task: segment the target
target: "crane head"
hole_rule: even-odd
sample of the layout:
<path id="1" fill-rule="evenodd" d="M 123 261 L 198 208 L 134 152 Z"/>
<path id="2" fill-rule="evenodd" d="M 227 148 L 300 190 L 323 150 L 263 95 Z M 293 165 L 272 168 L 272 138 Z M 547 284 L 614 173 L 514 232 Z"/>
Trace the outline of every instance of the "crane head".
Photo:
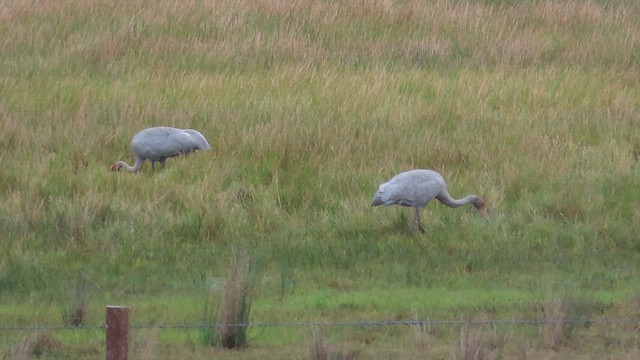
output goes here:
<path id="1" fill-rule="evenodd" d="M 476 209 L 478 209 L 482 214 L 487 221 L 491 220 L 490 219 L 490 217 L 487 211 L 484 199 L 478 197 L 473 203 Z"/>
<path id="2" fill-rule="evenodd" d="M 120 167 L 117 163 L 115 163 L 111 165 L 110 169 L 112 172 L 119 171 Z"/>

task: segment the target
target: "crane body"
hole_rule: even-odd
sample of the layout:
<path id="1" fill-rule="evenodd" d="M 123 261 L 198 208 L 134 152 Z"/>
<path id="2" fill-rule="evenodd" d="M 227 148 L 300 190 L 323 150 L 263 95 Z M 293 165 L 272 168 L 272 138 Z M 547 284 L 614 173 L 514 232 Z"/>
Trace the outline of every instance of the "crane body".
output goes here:
<path id="1" fill-rule="evenodd" d="M 422 233 L 426 232 L 420 223 L 420 209 L 424 207 L 434 198 L 438 199 L 442 203 L 449 207 L 454 208 L 467 204 L 473 204 L 483 215 L 488 221 L 489 217 L 487 212 L 484 200 L 480 197 L 476 195 L 469 195 L 461 199 L 455 199 L 450 196 L 447 185 L 443 177 L 438 173 L 432 170 L 424 169 L 418 169 L 399 173 L 387 182 L 381 184 L 372 201 L 370 206 L 385 206 L 396 205 L 414 208 L 414 220 L 415 224 Z"/>
<path id="2" fill-rule="evenodd" d="M 171 127 L 153 127 L 142 130 L 135 135 L 131 143 L 131 150 L 134 152 L 135 162 L 132 167 L 123 161 L 118 161 L 111 166 L 111 171 L 116 171 L 123 167 L 130 172 L 139 172 L 144 162 L 148 160 L 152 163 L 152 170 L 155 170 L 155 163 L 159 162 L 164 169 L 166 158 L 189 154 L 197 150 L 207 150 L 211 148 L 205 137 L 200 132 L 190 129 L 179 129 Z"/>

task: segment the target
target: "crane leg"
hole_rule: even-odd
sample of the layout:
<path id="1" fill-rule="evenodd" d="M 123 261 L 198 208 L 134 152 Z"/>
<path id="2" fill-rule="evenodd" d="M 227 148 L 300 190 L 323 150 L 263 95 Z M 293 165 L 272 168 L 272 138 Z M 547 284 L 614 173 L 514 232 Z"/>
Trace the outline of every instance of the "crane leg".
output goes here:
<path id="1" fill-rule="evenodd" d="M 415 219 L 415 224 L 419 231 L 423 234 L 427 232 L 425 230 L 420 223 L 420 209 L 416 207 L 415 210 L 415 216 L 414 221 Z"/>

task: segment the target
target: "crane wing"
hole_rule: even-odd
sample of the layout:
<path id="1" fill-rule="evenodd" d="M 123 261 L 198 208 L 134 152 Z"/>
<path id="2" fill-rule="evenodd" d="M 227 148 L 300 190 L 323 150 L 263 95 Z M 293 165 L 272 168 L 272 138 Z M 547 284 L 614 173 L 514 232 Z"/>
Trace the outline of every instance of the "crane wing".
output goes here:
<path id="1" fill-rule="evenodd" d="M 144 130 L 137 134 L 132 141 L 132 147 L 133 151 L 146 159 L 153 161 L 158 161 L 170 157 L 172 157 L 191 152 L 197 149 L 198 144 L 196 143 L 191 135 L 179 129 L 164 127 L 157 127 Z"/>
<path id="2" fill-rule="evenodd" d="M 421 170 L 405 172 L 397 175 L 388 182 L 381 185 L 377 192 L 372 204 L 383 205 L 397 205 L 415 207 L 423 207 L 440 192 L 444 184 L 440 176 L 434 176 L 432 172 L 422 171 Z"/>

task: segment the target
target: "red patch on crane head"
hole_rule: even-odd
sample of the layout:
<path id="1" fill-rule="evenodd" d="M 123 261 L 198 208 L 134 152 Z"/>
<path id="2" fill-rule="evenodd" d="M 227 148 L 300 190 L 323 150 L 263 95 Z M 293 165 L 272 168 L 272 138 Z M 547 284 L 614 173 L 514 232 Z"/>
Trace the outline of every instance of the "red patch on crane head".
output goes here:
<path id="1" fill-rule="evenodd" d="M 475 207 L 479 210 L 487 221 L 491 220 L 490 219 L 490 217 L 487 211 L 485 202 L 483 198 L 478 197 L 476 201 L 473 203 Z"/>
<path id="2" fill-rule="evenodd" d="M 115 164 L 112 164 L 110 169 L 111 169 L 112 172 L 118 171 L 119 169 L 119 167 L 117 163 L 113 163 Z"/>

